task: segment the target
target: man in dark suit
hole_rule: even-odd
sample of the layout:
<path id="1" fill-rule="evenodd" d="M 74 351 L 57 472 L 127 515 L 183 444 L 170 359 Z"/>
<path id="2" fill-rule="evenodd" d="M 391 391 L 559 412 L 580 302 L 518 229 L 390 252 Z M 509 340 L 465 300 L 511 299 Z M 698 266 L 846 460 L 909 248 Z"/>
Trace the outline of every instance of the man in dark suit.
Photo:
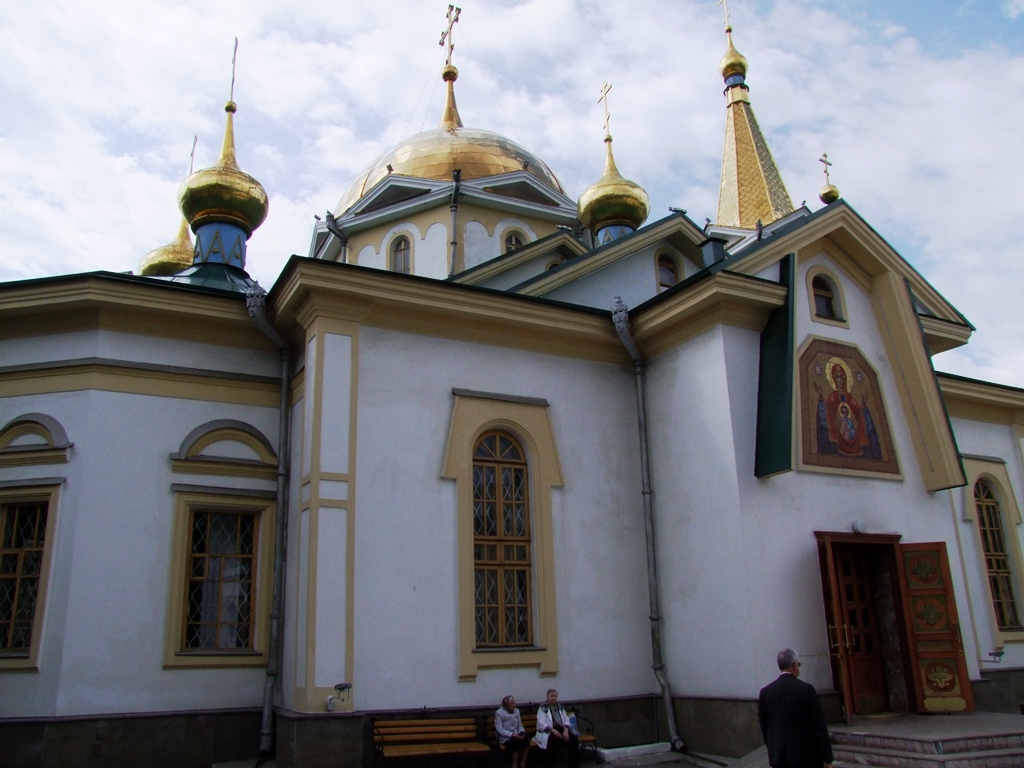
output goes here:
<path id="1" fill-rule="evenodd" d="M 794 650 L 786 649 L 778 653 L 777 660 L 781 673 L 779 677 L 760 691 L 758 709 L 761 732 L 768 749 L 769 765 L 776 768 L 830 768 L 834 758 L 823 711 L 815 687 L 799 680 L 801 662 Z"/>

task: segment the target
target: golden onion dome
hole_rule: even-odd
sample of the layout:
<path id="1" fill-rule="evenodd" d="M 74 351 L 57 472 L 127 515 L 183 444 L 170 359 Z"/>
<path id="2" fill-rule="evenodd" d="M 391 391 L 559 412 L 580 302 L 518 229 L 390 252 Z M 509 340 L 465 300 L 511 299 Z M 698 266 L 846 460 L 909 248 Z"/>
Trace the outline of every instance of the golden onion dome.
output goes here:
<path id="1" fill-rule="evenodd" d="M 819 199 L 826 205 L 833 203 L 840 198 L 840 190 L 834 185 L 828 182 L 819 192 Z"/>
<path id="2" fill-rule="evenodd" d="M 187 222 L 183 217 L 177 237 L 170 243 L 155 249 L 145 256 L 139 266 L 139 274 L 146 276 L 171 276 L 193 265 L 194 249 Z"/>
<path id="3" fill-rule="evenodd" d="M 182 212 L 194 231 L 204 223 L 217 221 L 224 222 L 240 227 L 249 235 L 262 224 L 267 215 L 269 203 L 266 191 L 256 179 L 242 171 L 236 163 L 233 126 L 233 116 L 238 107 L 232 100 L 225 105 L 227 116 L 225 133 L 220 157 L 213 166 L 197 171 L 186 178 L 179 189 L 179 204 Z"/>
<path id="4" fill-rule="evenodd" d="M 563 188 L 548 166 L 536 156 L 508 138 L 491 131 L 464 127 L 455 102 L 454 83 L 458 76 L 457 68 L 449 64 L 443 69 L 442 76 L 447 85 L 446 100 L 439 127 L 410 137 L 376 159 L 358 175 L 340 199 L 333 215 L 340 216 L 390 173 L 419 178 L 452 181 L 452 171 L 460 168 L 463 181 L 525 170 L 546 186 L 561 193 Z"/>
<path id="5" fill-rule="evenodd" d="M 747 71 L 748 63 L 745 57 L 737 51 L 733 43 L 731 35 L 733 31 L 731 27 L 726 27 L 727 41 L 727 49 L 725 54 L 720 61 L 720 68 L 723 78 L 727 80 L 728 78 L 736 75 L 745 78 Z"/>
<path id="6" fill-rule="evenodd" d="M 612 151 L 612 136 L 606 136 L 604 140 L 607 148 L 605 171 L 601 178 L 587 189 L 580 197 L 578 203 L 580 221 L 592 232 L 596 232 L 600 227 L 616 223 L 627 224 L 634 229 L 638 228 L 646 219 L 649 213 L 649 198 L 644 189 L 634 182 L 623 178 L 616 167 Z"/>

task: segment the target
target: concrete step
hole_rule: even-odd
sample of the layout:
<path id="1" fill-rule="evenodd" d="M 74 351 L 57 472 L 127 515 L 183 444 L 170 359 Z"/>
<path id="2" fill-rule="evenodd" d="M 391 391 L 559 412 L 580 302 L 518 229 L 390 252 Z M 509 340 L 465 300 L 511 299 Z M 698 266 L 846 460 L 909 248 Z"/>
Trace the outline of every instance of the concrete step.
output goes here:
<path id="1" fill-rule="evenodd" d="M 959 735 L 942 737 L 910 736 L 849 731 L 833 731 L 831 735 L 833 744 L 839 747 L 870 748 L 928 755 L 945 755 L 958 753 L 991 750 L 1024 749 L 1024 732 L 996 734 Z"/>
<path id="2" fill-rule="evenodd" d="M 969 749 L 952 752 L 938 753 L 898 750 L 889 748 L 842 745 L 833 745 L 836 766 L 842 765 L 851 768 L 862 768 L 867 765 L 876 768 L 1024 768 L 1024 748 L 1020 747 L 1001 749 Z"/>

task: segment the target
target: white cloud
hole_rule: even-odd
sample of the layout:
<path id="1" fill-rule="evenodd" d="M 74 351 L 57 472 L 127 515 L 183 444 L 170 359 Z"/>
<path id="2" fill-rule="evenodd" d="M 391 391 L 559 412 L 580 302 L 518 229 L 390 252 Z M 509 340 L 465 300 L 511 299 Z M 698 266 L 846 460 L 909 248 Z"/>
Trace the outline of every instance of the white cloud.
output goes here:
<path id="1" fill-rule="evenodd" d="M 233 35 L 239 36 L 236 129 L 239 164 L 263 183 L 271 197 L 270 217 L 250 241 L 249 272 L 268 287 L 291 253 L 307 253 L 314 214 L 334 207 L 357 171 L 405 135 L 437 123 L 442 95 L 437 76 L 444 6 L 409 0 L 372 4 L 342 0 L 329 9 L 306 0 L 283 6 L 270 0 L 172 3 L 118 0 L 101 4 L 55 0 L 46 4 L 5 4 L 0 13 L 0 280 L 100 269 L 133 270 L 148 251 L 171 240 L 177 230 L 176 190 L 187 170 L 192 135 L 198 133 L 197 168 L 214 161 L 221 141 Z M 1024 171 L 1024 159 L 1016 151 L 1024 104 L 1007 96 L 1024 90 L 1024 58 L 990 46 L 941 57 L 923 48 L 908 30 L 879 22 L 870 27 L 843 20 L 806 0 L 779 0 L 763 15 L 751 2 L 733 12 L 736 45 L 750 60 L 751 100 L 795 202 L 817 206 L 822 150 L 835 162 L 832 179 L 854 207 L 979 328 L 969 348 L 937 357 L 940 368 L 1024 386 L 1024 314 L 1015 309 L 1024 289 L 1024 247 L 1010 234 L 1024 212 L 1013 192 Z M 680 205 L 699 223 L 716 212 L 725 113 L 717 62 L 725 49 L 719 8 L 697 0 L 529 0 L 465 6 L 456 36 L 459 105 L 464 122 L 518 138 L 549 164 L 572 196 L 598 178 L 604 161 L 597 90 L 603 80 L 611 81 L 612 130 L 619 169 L 650 191 L 654 218 Z M 1003 5 L 1012 17 L 1024 12 L 1024 0 Z"/>
<path id="2" fill-rule="evenodd" d="M 1024 0 L 1006 0 L 1003 4 L 1003 10 L 1011 19 L 1015 19 L 1023 13 L 1024 13 Z"/>

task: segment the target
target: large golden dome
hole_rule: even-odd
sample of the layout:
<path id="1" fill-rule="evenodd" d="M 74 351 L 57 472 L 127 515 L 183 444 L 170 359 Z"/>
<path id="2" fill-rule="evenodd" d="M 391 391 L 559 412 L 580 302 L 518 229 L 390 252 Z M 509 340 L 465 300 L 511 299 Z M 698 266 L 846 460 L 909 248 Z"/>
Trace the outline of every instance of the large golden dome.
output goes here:
<path id="1" fill-rule="evenodd" d="M 454 169 L 460 169 L 463 181 L 525 170 L 547 186 L 559 192 L 563 191 L 557 179 L 545 163 L 516 143 L 493 131 L 463 127 L 455 102 L 453 84 L 459 74 L 455 67 L 447 64 L 442 76 L 447 85 L 447 97 L 439 128 L 414 135 L 379 157 L 360 173 L 344 194 L 335 209 L 335 215 L 340 216 L 390 173 L 421 178 L 451 181 Z"/>
<path id="2" fill-rule="evenodd" d="M 720 70 L 724 79 L 728 80 L 732 76 L 739 76 L 745 78 L 747 72 L 748 64 L 747 60 L 734 46 L 731 35 L 732 31 L 731 26 L 726 28 L 727 40 L 727 51 L 720 61 Z"/>

